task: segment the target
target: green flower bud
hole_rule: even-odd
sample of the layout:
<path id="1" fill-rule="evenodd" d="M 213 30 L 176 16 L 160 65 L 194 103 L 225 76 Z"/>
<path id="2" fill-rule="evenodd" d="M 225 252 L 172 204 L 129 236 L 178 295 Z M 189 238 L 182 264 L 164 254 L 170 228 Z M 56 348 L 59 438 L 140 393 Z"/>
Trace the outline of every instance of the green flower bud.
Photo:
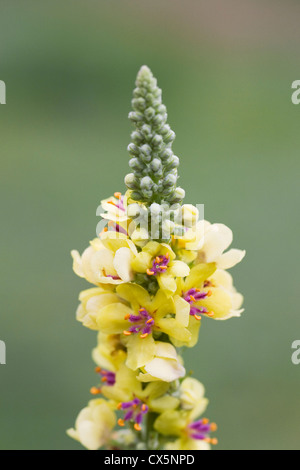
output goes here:
<path id="1" fill-rule="evenodd" d="M 136 177 L 134 173 L 128 173 L 125 178 L 125 182 L 126 186 L 130 189 L 135 189 L 139 187 L 137 178 Z"/>

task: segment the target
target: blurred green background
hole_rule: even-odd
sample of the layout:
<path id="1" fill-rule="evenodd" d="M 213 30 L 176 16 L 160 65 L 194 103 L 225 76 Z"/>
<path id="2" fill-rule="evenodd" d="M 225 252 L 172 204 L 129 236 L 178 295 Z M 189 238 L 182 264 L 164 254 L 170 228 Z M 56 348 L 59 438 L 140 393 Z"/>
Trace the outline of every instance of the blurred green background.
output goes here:
<path id="1" fill-rule="evenodd" d="M 180 183 L 187 191 L 186 202 L 205 204 L 206 220 L 228 224 L 234 232 L 234 247 L 247 249 L 247 258 L 232 271 L 238 289 L 244 293 L 246 311 L 241 320 L 226 322 L 205 322 L 198 347 L 186 354 L 186 363 L 205 384 L 210 403 L 207 415 L 218 423 L 219 449 L 300 449 L 300 368 L 291 364 L 291 342 L 300 338 L 299 297 L 299 184 L 300 108 L 291 104 L 291 83 L 299 78 L 300 5 L 297 1 L 193 0 L 116 0 L 54 1 L 50 2 L 1 0 L 0 31 L 0 78 L 7 84 L 7 106 L 0 106 L 1 148 L 0 199 L 2 219 L 1 230 L 1 306 L 0 337 L 7 345 L 7 366 L 0 366 L 0 449 L 81 449 L 64 434 L 90 397 L 89 388 L 96 383 L 90 353 L 97 336 L 74 321 L 78 292 L 88 285 L 72 274 L 70 252 L 74 247 L 82 251 L 94 235 L 97 222 L 96 209 L 100 200 L 124 188 L 123 178 L 128 169 L 127 147 L 131 126 L 127 119 L 136 72 L 143 63 L 149 65 L 163 90 L 163 99 L 168 108 L 169 122 L 177 134 L 174 149 L 181 158 Z"/>

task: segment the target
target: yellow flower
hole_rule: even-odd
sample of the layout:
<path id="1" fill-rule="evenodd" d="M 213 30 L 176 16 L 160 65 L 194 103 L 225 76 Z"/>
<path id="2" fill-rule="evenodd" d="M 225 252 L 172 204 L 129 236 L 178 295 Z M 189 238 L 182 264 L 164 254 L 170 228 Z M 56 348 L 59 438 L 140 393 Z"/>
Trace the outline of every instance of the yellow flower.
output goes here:
<path id="1" fill-rule="evenodd" d="M 76 315 L 77 320 L 81 322 L 85 326 L 93 330 L 98 330 L 97 317 L 99 310 L 105 306 L 120 302 L 119 297 L 110 290 L 106 288 L 97 287 L 82 291 L 79 296 L 80 304 L 77 310 Z"/>
<path id="2" fill-rule="evenodd" d="M 147 243 L 140 253 L 139 252 L 132 262 L 132 267 L 135 272 L 142 273 L 146 273 L 150 276 L 155 276 L 161 289 L 162 289 L 169 295 L 175 292 L 176 288 L 176 283 L 175 278 L 180 277 L 186 277 L 189 273 L 189 267 L 183 261 L 175 260 L 175 254 L 169 245 L 162 243 L 162 244 L 152 241 Z"/>
<path id="3" fill-rule="evenodd" d="M 189 312 L 187 307 L 184 312 L 179 308 L 176 308 L 174 301 L 171 297 L 167 297 L 163 290 L 159 290 L 153 299 L 147 291 L 141 286 L 134 284 L 123 284 L 117 287 L 117 293 L 123 301 L 126 300 L 129 305 L 127 306 L 120 302 L 102 308 L 98 313 L 97 322 L 99 329 L 106 334 L 121 334 L 128 351 L 128 355 L 126 363 L 128 367 L 134 370 L 143 367 L 155 358 L 156 350 L 156 345 L 153 336 L 153 332 L 157 335 L 164 333 L 179 341 L 188 342 L 192 335 L 184 325 L 188 325 Z"/>
<path id="4" fill-rule="evenodd" d="M 138 375 L 138 379 L 143 382 L 148 382 L 162 380 L 160 381 L 171 382 L 185 376 L 185 369 L 181 363 L 175 348 L 169 343 L 161 342 L 157 341 L 155 344 L 156 346 L 155 357 L 142 368 L 142 372 Z"/>
<path id="5" fill-rule="evenodd" d="M 179 389 L 180 395 L 181 408 L 185 410 L 192 410 L 200 404 L 203 406 L 203 411 L 205 410 L 208 403 L 207 399 L 205 397 L 204 399 L 205 391 L 203 384 L 196 379 L 190 377 L 186 377 L 182 382 Z"/>
<path id="6" fill-rule="evenodd" d="M 168 450 L 209 450 L 210 448 L 209 443 L 216 444 L 218 440 L 210 438 L 210 433 L 216 431 L 217 427 L 214 423 L 210 423 L 208 419 L 194 420 L 204 413 L 208 404 L 208 400 L 204 398 L 204 389 L 203 387 L 201 393 L 199 393 L 199 401 L 195 403 L 193 407 L 190 411 L 181 409 L 177 410 L 166 410 L 157 418 L 154 424 L 154 428 L 160 433 L 167 436 L 177 436 L 178 438 L 172 442 L 167 443 L 165 447 Z M 201 392 L 199 388 L 197 392 Z M 189 386 L 186 381 L 186 386 Z"/>
<path id="7" fill-rule="evenodd" d="M 118 224 L 128 221 L 127 210 L 127 197 L 118 192 L 115 192 L 114 196 L 101 201 L 101 205 L 104 212 L 100 214 L 102 218 L 112 221 Z"/>
<path id="8" fill-rule="evenodd" d="M 102 284 L 118 284 L 131 281 L 133 278 L 133 273 L 131 267 L 131 262 L 137 253 L 134 243 L 124 234 L 113 232 L 106 232 L 101 236 L 101 240 L 97 238 L 90 242 L 90 246 L 83 253 L 81 257 L 76 249 L 71 252 L 73 259 L 73 268 L 75 273 L 80 277 L 84 278 L 89 282 L 98 286 Z"/>
<path id="9" fill-rule="evenodd" d="M 89 402 L 88 407 L 84 408 L 79 414 L 76 421 L 75 429 L 70 429 L 66 432 L 70 437 L 80 442 L 85 447 L 90 450 L 96 450 L 107 444 L 111 436 L 111 432 L 116 423 L 116 417 L 111 405 L 103 399 L 97 399 Z"/>
<path id="10" fill-rule="evenodd" d="M 188 328 L 193 338 L 186 345 L 190 347 L 195 345 L 197 341 L 200 326 L 200 322 L 203 316 L 217 320 L 225 320 L 234 317 L 238 317 L 244 311 L 240 308 L 243 301 L 242 295 L 236 292 L 236 290 L 233 286 L 231 275 L 225 271 L 216 269 L 215 263 L 199 264 L 192 268 L 188 277 L 184 279 L 177 280 L 177 291 L 174 299 L 175 303 L 178 302 L 178 297 L 186 303 L 189 307 L 190 322 Z M 186 344 L 172 341 L 177 347 Z"/>
<path id="11" fill-rule="evenodd" d="M 165 382 L 154 382 L 150 383 L 145 386 L 138 380 L 136 372 L 122 365 L 116 374 L 115 379 L 115 384 L 111 386 L 102 386 L 102 394 L 107 398 L 116 404 L 117 408 L 125 412 L 124 418 L 118 421 L 119 425 L 123 426 L 126 421 L 132 421 L 135 425 L 135 429 L 139 431 L 144 416 L 150 411 L 157 413 L 161 413 L 166 410 L 172 410 L 178 407 L 179 403 L 179 399 L 168 394 L 169 384 Z"/>
<path id="12" fill-rule="evenodd" d="M 97 347 L 93 349 L 92 353 L 92 357 L 95 363 L 100 367 L 108 370 L 114 372 L 116 372 L 125 361 L 127 356 L 124 345 L 122 344 L 120 339 L 120 335 L 109 335 L 99 332 L 98 337 L 98 343 Z"/>

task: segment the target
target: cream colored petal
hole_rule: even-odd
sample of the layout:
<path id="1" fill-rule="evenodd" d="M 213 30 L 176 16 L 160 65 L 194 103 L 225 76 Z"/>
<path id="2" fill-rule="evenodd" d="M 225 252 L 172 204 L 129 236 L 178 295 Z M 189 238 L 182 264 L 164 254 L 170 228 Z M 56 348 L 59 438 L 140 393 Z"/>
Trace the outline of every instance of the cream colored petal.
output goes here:
<path id="1" fill-rule="evenodd" d="M 210 226 L 208 231 L 205 235 L 205 240 L 203 248 L 201 250 L 205 255 L 205 262 L 209 263 L 215 261 L 225 250 L 232 243 L 233 237 L 232 232 L 230 228 L 223 224 L 214 224 Z"/>
<path id="2" fill-rule="evenodd" d="M 160 380 L 167 382 L 171 382 L 180 378 L 185 375 L 185 370 L 183 366 L 174 360 L 158 358 L 154 358 L 153 360 L 148 363 L 145 367 L 146 372 L 152 376 Z"/>
<path id="3" fill-rule="evenodd" d="M 116 304 L 108 305 L 100 310 L 97 317 L 97 322 L 98 326 L 102 333 L 109 334 L 119 334 L 126 330 L 130 325 L 129 321 L 124 319 L 125 315 L 132 314 L 132 310 L 123 304 L 119 303 L 114 303 Z"/>
<path id="4" fill-rule="evenodd" d="M 184 287 L 186 291 L 187 291 L 192 288 L 196 288 L 202 285 L 204 281 L 208 279 L 215 272 L 216 268 L 216 267 L 215 263 L 212 263 L 206 264 L 201 263 L 196 265 L 196 266 L 192 268 L 189 275 L 185 281 L 185 285 Z"/>
<path id="5" fill-rule="evenodd" d="M 151 303 L 151 298 L 148 292 L 144 288 L 139 285 L 135 284 L 130 284 L 126 283 L 118 286 L 116 290 L 119 296 L 126 300 L 131 304 L 134 309 L 139 309 L 139 307 L 148 308 Z"/>
<path id="6" fill-rule="evenodd" d="M 232 249 L 227 252 L 223 254 L 219 257 L 216 259 L 216 263 L 219 268 L 222 269 L 229 269 L 236 265 L 237 264 L 242 261 L 242 260 L 245 256 L 246 252 L 245 250 L 233 249 Z"/>
<path id="7" fill-rule="evenodd" d="M 179 341 L 186 342 L 187 342 L 191 339 L 191 335 L 190 331 L 186 328 L 185 328 L 173 318 L 163 318 L 156 321 L 155 326 L 161 331 L 167 334 L 172 338 L 174 338 Z"/>
<path id="8" fill-rule="evenodd" d="M 121 248 L 116 251 L 114 259 L 113 264 L 118 276 L 125 282 L 130 282 L 133 278 L 133 273 L 131 267 L 131 262 L 133 258 L 133 254 L 131 250 L 128 248 L 125 247 Z"/>
<path id="9" fill-rule="evenodd" d="M 170 344 L 165 342 L 157 341 L 156 344 L 155 355 L 156 357 L 172 359 L 177 360 L 178 357 L 177 354 L 175 347 Z"/>
<path id="10" fill-rule="evenodd" d="M 226 271 L 221 269 L 217 269 L 210 278 L 211 281 L 217 286 L 222 286 L 228 290 L 231 291 L 233 288 L 233 279 L 230 273 Z"/>
<path id="11" fill-rule="evenodd" d="M 185 277 L 189 275 L 190 271 L 190 269 L 188 265 L 182 261 L 180 261 L 176 260 L 178 261 L 173 261 L 168 269 L 168 272 L 172 275 L 176 277 Z"/>
<path id="12" fill-rule="evenodd" d="M 72 259 L 73 257 L 73 269 L 76 274 L 80 277 L 84 278 L 85 276 L 82 265 L 82 262 L 81 257 L 78 251 L 76 250 L 72 250 L 71 253 Z"/>
<path id="13" fill-rule="evenodd" d="M 167 273 L 165 273 L 157 276 L 157 278 L 160 288 L 162 289 L 169 295 L 175 292 L 176 292 L 177 286 L 176 282 L 173 276 Z"/>
<path id="14" fill-rule="evenodd" d="M 194 408 L 203 398 L 205 394 L 205 389 L 202 383 L 195 379 L 191 377 L 186 377 L 188 378 L 184 379 L 180 386 L 180 395 L 181 405 L 183 409 L 190 410 Z"/>
<path id="15" fill-rule="evenodd" d="M 151 410 L 157 413 L 162 413 L 167 410 L 172 410 L 176 408 L 177 408 L 180 403 L 180 401 L 178 398 L 170 396 L 171 395 L 165 395 L 165 396 L 158 398 L 154 400 L 151 400 L 150 404 Z"/>
<path id="16" fill-rule="evenodd" d="M 214 312 L 212 318 L 216 319 L 218 318 L 227 317 L 227 316 L 232 308 L 231 296 L 225 289 L 221 288 L 212 288 L 208 289 L 212 292 L 211 296 L 204 299 L 196 304 L 205 307 L 210 312 Z"/>
<path id="17" fill-rule="evenodd" d="M 188 327 L 190 319 L 190 307 L 189 303 L 185 301 L 181 296 L 176 295 L 174 298 L 176 312 L 176 316 L 175 316 L 177 323 L 182 325 L 184 327 Z"/>
<path id="18" fill-rule="evenodd" d="M 151 269 L 150 268 L 152 264 L 152 257 L 149 253 L 145 252 L 141 251 L 143 252 L 138 253 L 136 257 L 132 260 L 131 266 L 134 271 L 140 273 L 146 273 L 147 269 Z"/>
<path id="19" fill-rule="evenodd" d="M 127 345 L 128 351 L 128 355 L 127 359 L 126 364 L 130 369 L 135 370 L 144 366 L 150 361 L 152 360 L 155 354 L 155 343 L 153 338 L 150 333 L 146 338 L 141 339 L 139 334 L 132 334 L 128 339 Z"/>

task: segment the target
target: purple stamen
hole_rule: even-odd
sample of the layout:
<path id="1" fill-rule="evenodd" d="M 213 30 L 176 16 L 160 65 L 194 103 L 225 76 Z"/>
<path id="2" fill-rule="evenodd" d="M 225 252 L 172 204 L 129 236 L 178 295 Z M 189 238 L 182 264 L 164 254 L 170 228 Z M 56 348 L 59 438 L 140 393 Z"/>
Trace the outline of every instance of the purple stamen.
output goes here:
<path id="1" fill-rule="evenodd" d="M 155 323 L 153 318 L 152 317 L 146 309 L 141 307 L 139 311 L 139 315 L 135 315 L 131 314 L 126 317 L 132 324 L 128 329 L 127 331 L 131 333 L 141 333 L 141 335 L 147 335 L 151 333 L 152 332 L 152 328 L 154 324 Z"/>
<path id="2" fill-rule="evenodd" d="M 147 271 L 148 275 L 152 275 L 156 276 L 156 275 L 165 273 L 166 271 L 166 269 L 170 261 L 170 257 L 168 256 L 157 256 L 153 261 L 151 269 Z"/>
<path id="3" fill-rule="evenodd" d="M 115 377 L 115 373 L 110 371 L 105 370 L 100 368 L 96 368 L 96 372 L 102 377 L 102 382 L 105 382 L 107 386 L 112 386 L 114 385 L 116 380 Z"/>
<path id="4" fill-rule="evenodd" d="M 137 426 L 136 430 L 140 430 L 140 424 L 141 426 L 143 420 L 143 416 L 147 413 L 149 409 L 147 405 L 137 398 L 134 398 L 132 401 L 120 403 L 119 407 L 118 408 L 123 410 L 127 410 L 124 416 L 124 422 L 127 421 L 133 421 Z"/>
<path id="5" fill-rule="evenodd" d="M 207 440 L 212 442 L 214 442 L 210 440 L 209 434 L 214 431 L 216 430 L 216 425 L 213 423 L 209 423 L 209 421 L 205 419 L 201 420 L 199 420 L 192 423 L 188 426 L 188 432 L 190 436 L 194 439 L 201 440 Z"/>
<path id="6" fill-rule="evenodd" d="M 201 291 L 200 290 L 195 288 L 192 288 L 186 292 L 182 294 L 184 300 L 190 304 L 190 315 L 193 316 L 197 316 L 205 314 L 207 314 L 210 312 L 204 307 L 196 307 L 194 304 L 199 301 L 204 299 L 210 295 L 211 295 L 209 292 Z"/>

